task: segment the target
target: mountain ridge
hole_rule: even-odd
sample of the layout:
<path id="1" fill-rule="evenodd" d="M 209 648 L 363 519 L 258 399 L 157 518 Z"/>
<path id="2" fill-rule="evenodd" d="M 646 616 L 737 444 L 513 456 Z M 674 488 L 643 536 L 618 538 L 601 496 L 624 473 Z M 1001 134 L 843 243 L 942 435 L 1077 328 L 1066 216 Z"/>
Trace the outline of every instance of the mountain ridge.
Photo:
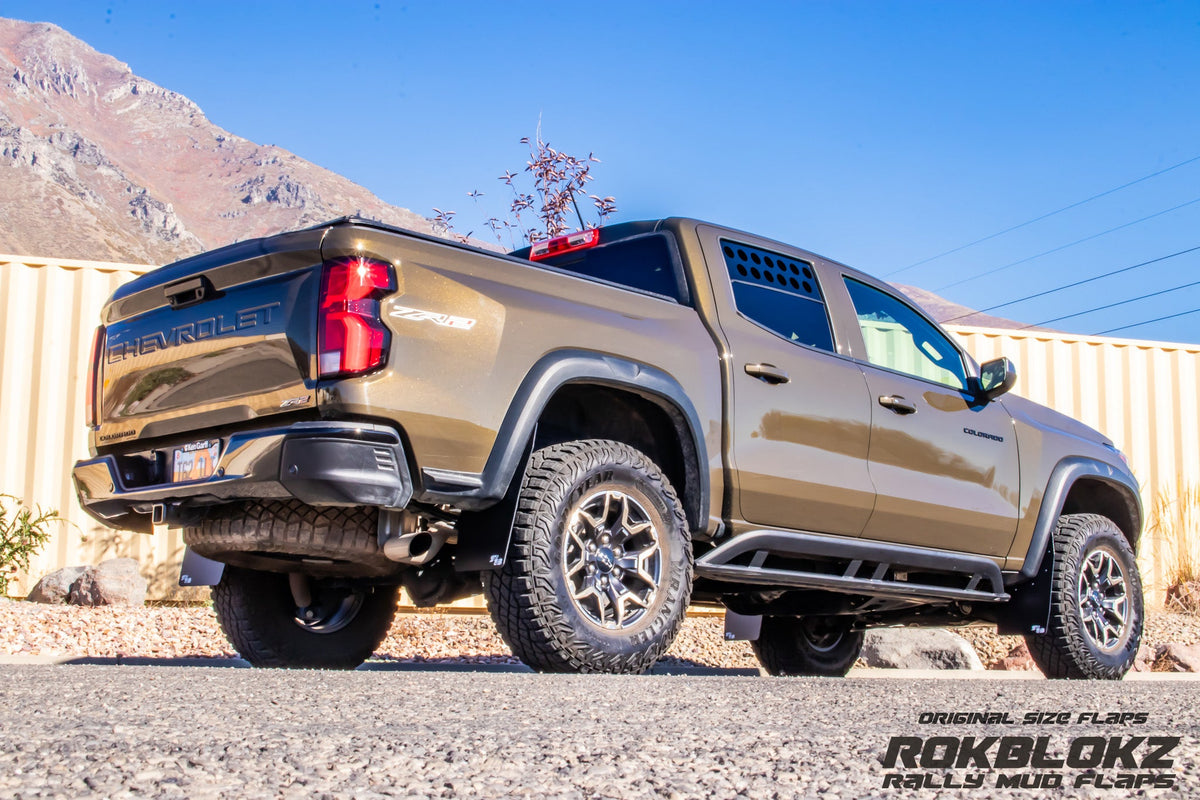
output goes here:
<path id="1" fill-rule="evenodd" d="M 134 74 L 129 65 L 97 50 L 56 25 L 0 18 L 0 68 L 5 76 L 0 93 L 0 252 L 119 263 L 165 264 L 224 244 L 314 225 L 336 217 L 355 215 L 426 233 L 434 232 L 430 220 L 410 210 L 387 204 L 364 187 L 277 146 L 257 144 L 211 123 L 196 102 Z M 1022 328 L 1022 324 L 974 311 L 916 287 L 897 287 L 939 321 L 984 327 Z"/>
<path id="2" fill-rule="evenodd" d="M 313 224 L 353 213 L 427 233 L 431 224 L 420 214 L 385 203 L 363 187 L 274 145 L 259 145 L 213 124 L 192 100 L 134 74 L 128 65 L 98 51 L 53 24 L 0 19 L 0 64 L 5 76 L 0 98 L 0 251 L 54 254 L 65 258 L 161 264 L 234 241 Z"/>

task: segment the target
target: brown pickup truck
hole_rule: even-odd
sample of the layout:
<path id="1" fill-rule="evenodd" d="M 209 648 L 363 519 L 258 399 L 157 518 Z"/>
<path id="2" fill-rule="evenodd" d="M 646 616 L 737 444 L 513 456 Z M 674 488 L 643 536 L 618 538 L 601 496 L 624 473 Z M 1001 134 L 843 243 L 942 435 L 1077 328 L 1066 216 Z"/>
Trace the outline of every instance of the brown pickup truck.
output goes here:
<path id="1" fill-rule="evenodd" d="M 389 628 L 401 585 L 423 606 L 484 591 L 494 620 L 517 656 L 541 671 L 640 672 L 668 648 L 690 603 L 724 606 L 731 629 L 747 637 L 771 674 L 843 674 L 854 663 L 868 626 L 989 623 L 1026 637 L 1037 664 L 1051 677 L 1119 678 L 1133 663 L 1142 630 L 1142 594 L 1134 555 L 1143 523 L 1136 481 L 1111 441 L 1089 427 L 1008 392 L 1017 377 L 1007 358 L 978 365 L 916 305 L 878 279 L 783 243 L 689 219 L 626 223 L 585 231 L 503 255 L 351 217 L 303 230 L 232 245 L 155 270 L 119 288 L 104 308 L 89 375 L 92 456 L 73 469 L 81 504 L 106 525 L 151 533 L 155 523 L 182 527 L 189 549 L 182 582 L 213 583 L 216 614 L 239 653 L 255 665 L 353 668 L 371 654 Z"/>

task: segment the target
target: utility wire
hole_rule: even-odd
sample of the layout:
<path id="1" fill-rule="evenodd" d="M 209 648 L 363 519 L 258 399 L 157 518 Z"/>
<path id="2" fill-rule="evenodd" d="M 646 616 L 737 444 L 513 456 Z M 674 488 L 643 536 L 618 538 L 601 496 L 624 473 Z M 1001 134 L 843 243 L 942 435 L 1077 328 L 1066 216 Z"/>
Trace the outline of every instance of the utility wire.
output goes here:
<path id="1" fill-rule="evenodd" d="M 970 276 L 937 288 L 933 291 L 938 292 L 1008 269 L 1098 238 L 1103 236 L 1200 202 L 1200 196 L 1181 204 L 1083 238 L 1067 244 Z"/>
<path id="2" fill-rule="evenodd" d="M 884 275 L 883 277 L 889 277 L 985 242 L 1093 201 L 1200 160 L 1200 156 L 1196 156 L 1140 178 L 1076 202 L 976 240 L 924 259 Z"/>
<path id="3" fill-rule="evenodd" d="M 1200 285 L 1200 281 L 1194 281 L 1186 284 L 1123 300 L 1078 312 L 1054 318 L 1033 324 L 1020 326 L 1022 330 L 1085 315 L 1102 310 L 1106 310 L 1139 301 Z"/>
<path id="4" fill-rule="evenodd" d="M 1118 331 L 1150 324 L 1162 321 L 1176 318 L 1200 312 L 1200 308 L 1190 310 L 1153 319 L 1122 326 L 1097 333 L 1091 335 L 1099 336 L 1104 335 Z"/>
<path id="5" fill-rule="evenodd" d="M 1018 298 L 995 305 L 944 320 L 942 324 L 948 324 L 967 317 L 988 312 L 1076 287 L 1109 277 L 1200 250 L 1199 245 L 1153 259 L 1117 269 L 1067 284 Z"/>

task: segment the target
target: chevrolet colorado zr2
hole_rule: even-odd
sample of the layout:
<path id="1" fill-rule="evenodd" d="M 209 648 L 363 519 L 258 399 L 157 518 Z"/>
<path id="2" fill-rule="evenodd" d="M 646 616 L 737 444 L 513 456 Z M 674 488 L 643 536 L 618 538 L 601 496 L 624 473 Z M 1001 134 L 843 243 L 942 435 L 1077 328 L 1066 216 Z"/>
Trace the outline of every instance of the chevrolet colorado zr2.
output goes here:
<path id="1" fill-rule="evenodd" d="M 687 218 L 625 223 L 579 232 L 504 255 L 351 217 L 314 227 L 232 245 L 151 271 L 116 290 L 103 309 L 88 376 L 91 457 L 74 466 L 74 479 L 83 508 L 107 526 L 150 533 L 156 523 L 182 528 L 190 562 L 213 565 L 216 616 L 239 653 L 258 666 L 354 668 L 373 652 L 390 627 L 400 586 L 422 607 L 484 592 L 493 619 L 515 654 L 538 671 L 644 672 L 667 650 L 690 603 L 725 607 L 770 674 L 843 675 L 855 661 L 870 626 L 990 624 L 1025 637 L 1035 662 L 1051 677 L 1119 679 L 1135 659 L 1144 619 L 1136 553 L 1143 523 L 1138 487 L 1122 455 L 1096 430 L 1011 393 L 1016 369 L 1005 357 L 979 365 L 914 303 L 880 280 L 790 245 Z"/>

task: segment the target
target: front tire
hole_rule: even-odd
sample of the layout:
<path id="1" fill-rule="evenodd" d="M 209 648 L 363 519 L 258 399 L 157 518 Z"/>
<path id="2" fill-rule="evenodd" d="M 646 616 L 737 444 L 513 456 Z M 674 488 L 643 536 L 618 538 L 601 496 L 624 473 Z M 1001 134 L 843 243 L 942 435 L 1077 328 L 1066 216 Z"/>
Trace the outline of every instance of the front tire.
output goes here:
<path id="1" fill-rule="evenodd" d="M 752 647 L 764 670 L 771 676 L 819 676 L 842 677 L 852 668 L 862 649 L 865 636 L 864 631 L 853 629 L 853 618 L 842 616 L 812 616 L 808 617 L 764 617 L 758 640 L 752 641 Z"/>
<path id="2" fill-rule="evenodd" d="M 1144 614 L 1142 589 L 1135 556 L 1121 530 L 1108 518 L 1094 514 L 1069 514 L 1059 518 L 1052 538 L 1052 552 L 1046 557 L 1053 557 L 1049 624 L 1044 634 L 1026 634 L 1025 639 L 1033 660 L 1048 678 L 1118 680 L 1133 666 L 1142 634 Z"/>
<path id="3" fill-rule="evenodd" d="M 393 586 L 355 587 L 330 580 L 311 580 L 312 603 L 304 609 L 297 609 L 286 574 L 226 567 L 220 583 L 213 589 L 214 609 L 223 630 L 240 655 L 255 667 L 354 669 L 366 660 L 386 637 L 397 608 L 398 588 Z"/>
<path id="4" fill-rule="evenodd" d="M 650 668 L 669 647 L 686 612 L 693 582 L 689 529 L 674 489 L 651 459 L 628 445 L 606 440 L 583 440 L 545 447 L 533 453 L 520 489 L 510 552 L 503 568 L 483 575 L 489 610 L 504 640 L 524 663 L 543 672 L 641 673 Z"/>

